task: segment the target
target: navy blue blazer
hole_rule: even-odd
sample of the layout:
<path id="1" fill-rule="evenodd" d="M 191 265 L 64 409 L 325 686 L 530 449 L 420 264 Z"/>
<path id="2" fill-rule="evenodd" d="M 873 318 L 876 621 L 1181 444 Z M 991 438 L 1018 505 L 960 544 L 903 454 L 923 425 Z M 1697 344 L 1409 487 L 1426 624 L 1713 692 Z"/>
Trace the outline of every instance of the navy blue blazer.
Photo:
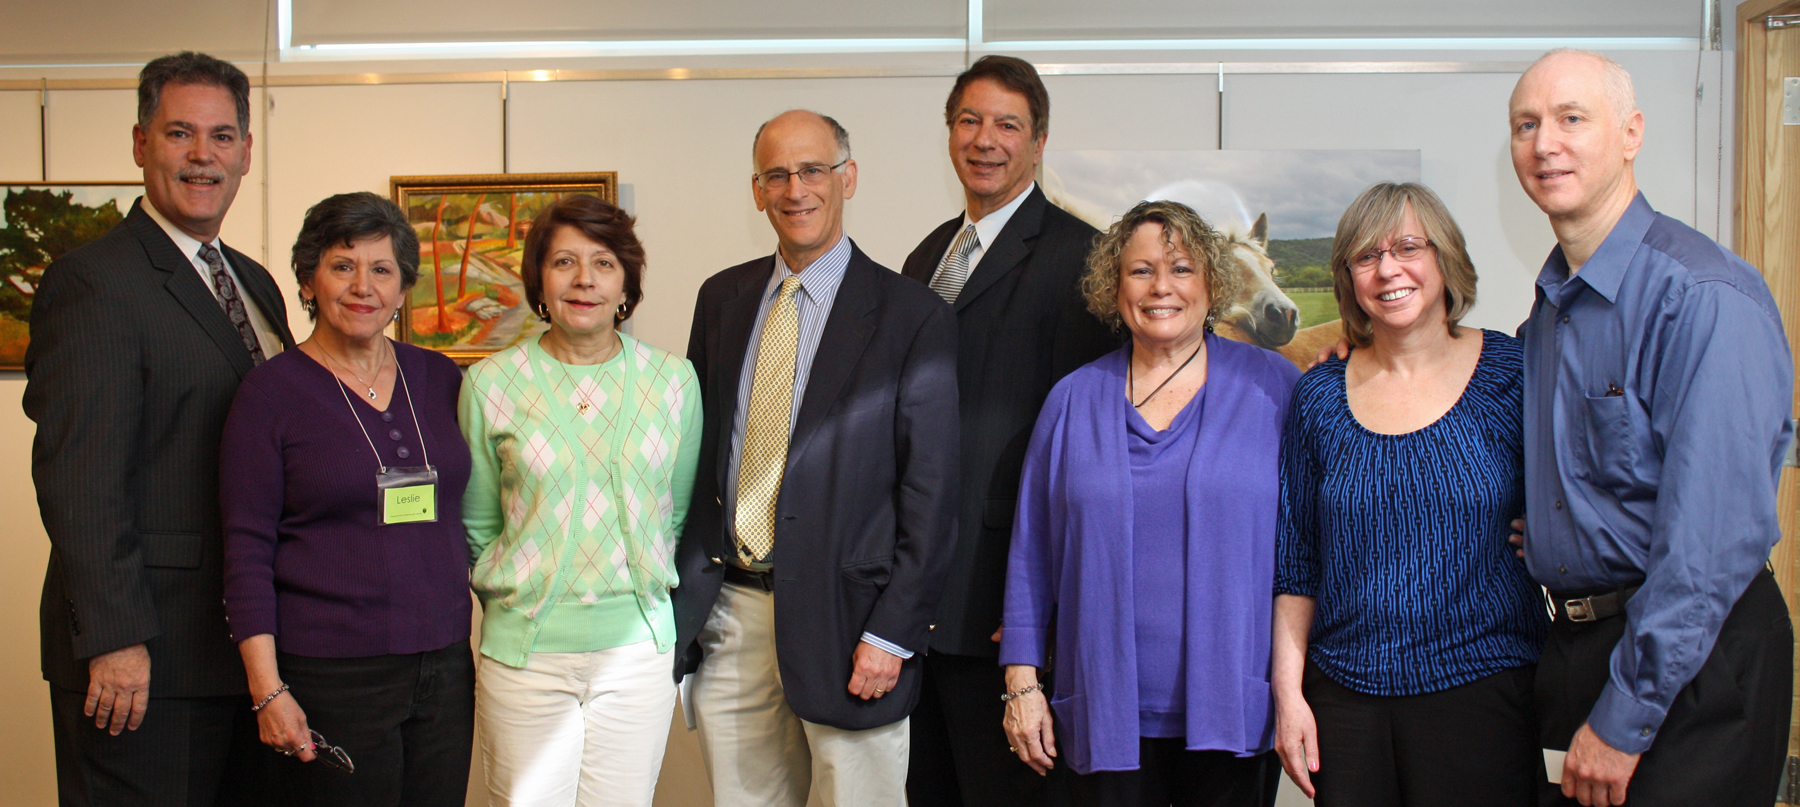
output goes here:
<path id="1" fill-rule="evenodd" d="M 955 319 L 949 306 L 929 289 L 878 265 L 852 244 L 852 254 L 824 329 L 794 428 L 777 508 L 774 552 L 776 649 L 787 701 L 801 719 L 854 731 L 883 726 L 907 717 L 920 697 L 920 670 L 932 619 L 954 548 L 958 447 Z M 677 556 L 680 584 L 674 593 L 677 624 L 676 677 L 695 670 L 703 658 L 696 638 L 717 600 L 728 551 L 722 500 L 740 376 L 760 294 L 776 267 L 772 254 L 728 269 L 706 280 L 699 293 L 688 348 L 703 393 L 706 424 L 690 511 Z M 891 694 L 866 701 L 848 694 L 853 653 L 864 630 L 914 651 Z"/>

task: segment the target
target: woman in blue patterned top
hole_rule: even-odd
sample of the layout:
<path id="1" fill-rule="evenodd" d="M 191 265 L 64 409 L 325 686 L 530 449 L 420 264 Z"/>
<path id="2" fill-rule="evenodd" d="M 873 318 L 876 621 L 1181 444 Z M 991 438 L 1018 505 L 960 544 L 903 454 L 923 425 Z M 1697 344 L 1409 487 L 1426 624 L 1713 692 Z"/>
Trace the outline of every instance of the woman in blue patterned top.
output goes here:
<path id="1" fill-rule="evenodd" d="M 1379 184 L 1362 193 L 1340 220 L 1331 255 L 1334 288 L 1352 353 L 1313 367 L 1296 386 L 1284 432 L 1281 463 L 1282 513 L 1276 573 L 1272 684 L 1277 711 L 1276 746 L 1290 778 L 1321 805 L 1524 805 L 1532 802 L 1541 770 L 1532 705 L 1533 674 L 1547 627 L 1538 589 L 1507 542 L 1510 521 L 1523 511 L 1521 345 L 1511 336 L 1457 325 L 1473 304 L 1476 278 L 1461 232 L 1437 196 L 1421 184 Z"/>

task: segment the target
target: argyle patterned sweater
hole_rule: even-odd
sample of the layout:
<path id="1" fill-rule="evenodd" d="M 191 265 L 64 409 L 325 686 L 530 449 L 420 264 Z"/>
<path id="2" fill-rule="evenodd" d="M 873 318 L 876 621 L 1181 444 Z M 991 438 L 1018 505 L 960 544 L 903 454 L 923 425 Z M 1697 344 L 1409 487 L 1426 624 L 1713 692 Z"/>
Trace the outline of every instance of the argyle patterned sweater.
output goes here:
<path id="1" fill-rule="evenodd" d="M 669 592 L 678 582 L 673 556 L 688 510 L 702 432 L 702 411 L 696 376 L 689 361 L 620 333 L 623 349 L 609 361 L 589 366 L 565 365 L 550 357 L 534 339 L 495 354 L 469 368 L 460 395 L 459 419 L 472 456 L 472 470 L 462 509 L 471 555 L 471 584 L 483 605 L 480 652 L 499 662 L 523 668 L 532 652 L 587 652 L 652 640 L 660 653 L 672 648 L 675 632 Z"/>

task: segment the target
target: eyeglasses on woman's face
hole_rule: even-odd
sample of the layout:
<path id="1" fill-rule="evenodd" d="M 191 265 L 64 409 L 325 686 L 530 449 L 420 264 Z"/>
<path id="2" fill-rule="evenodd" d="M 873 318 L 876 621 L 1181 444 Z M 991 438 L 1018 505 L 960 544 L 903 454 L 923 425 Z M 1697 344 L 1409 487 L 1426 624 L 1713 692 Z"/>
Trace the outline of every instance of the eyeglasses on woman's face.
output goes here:
<path id="1" fill-rule="evenodd" d="M 1384 255 L 1390 255 L 1399 263 L 1411 263 L 1420 259 L 1428 248 L 1433 246 L 1429 240 L 1418 237 L 1407 237 L 1400 240 L 1388 249 L 1371 249 L 1357 255 L 1350 261 L 1352 269 L 1359 273 L 1373 270 L 1380 262 Z"/>

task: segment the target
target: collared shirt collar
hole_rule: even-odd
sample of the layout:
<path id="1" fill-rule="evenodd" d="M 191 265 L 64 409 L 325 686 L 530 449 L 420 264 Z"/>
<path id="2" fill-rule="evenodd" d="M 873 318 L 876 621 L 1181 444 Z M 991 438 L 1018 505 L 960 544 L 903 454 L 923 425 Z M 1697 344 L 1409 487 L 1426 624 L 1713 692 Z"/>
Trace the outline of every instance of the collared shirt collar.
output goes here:
<path id="1" fill-rule="evenodd" d="M 1601 245 L 1572 279 L 1566 257 L 1560 244 L 1554 249 L 1541 270 L 1536 283 L 1546 299 L 1561 309 L 1576 289 L 1569 281 L 1579 280 L 1611 303 L 1615 302 L 1633 253 L 1640 247 L 1644 236 L 1655 220 L 1656 214 L 1640 191 L 1634 198 Z"/>
<path id="2" fill-rule="evenodd" d="M 994 244 L 1000 233 L 1013 216 L 1035 189 L 1035 180 L 1007 204 L 983 217 L 980 221 L 972 221 L 971 216 L 965 211 L 963 226 L 959 228 L 959 232 L 973 223 L 983 252 Z"/>
<path id="3" fill-rule="evenodd" d="M 833 247 L 799 272 L 801 290 L 813 303 L 834 298 L 837 287 L 841 284 L 851 253 L 851 242 L 846 232 Z M 774 262 L 775 268 L 765 289 L 764 298 L 768 300 L 778 295 L 781 283 L 793 271 L 777 249 Z"/>
<path id="4" fill-rule="evenodd" d="M 210 272 L 198 256 L 202 243 L 173 224 L 146 198 L 140 198 L 139 204 L 144 210 L 163 230 L 171 239 L 179 250 L 198 268 Z M 215 236 L 209 243 L 223 255 L 223 248 L 219 237 Z"/>

